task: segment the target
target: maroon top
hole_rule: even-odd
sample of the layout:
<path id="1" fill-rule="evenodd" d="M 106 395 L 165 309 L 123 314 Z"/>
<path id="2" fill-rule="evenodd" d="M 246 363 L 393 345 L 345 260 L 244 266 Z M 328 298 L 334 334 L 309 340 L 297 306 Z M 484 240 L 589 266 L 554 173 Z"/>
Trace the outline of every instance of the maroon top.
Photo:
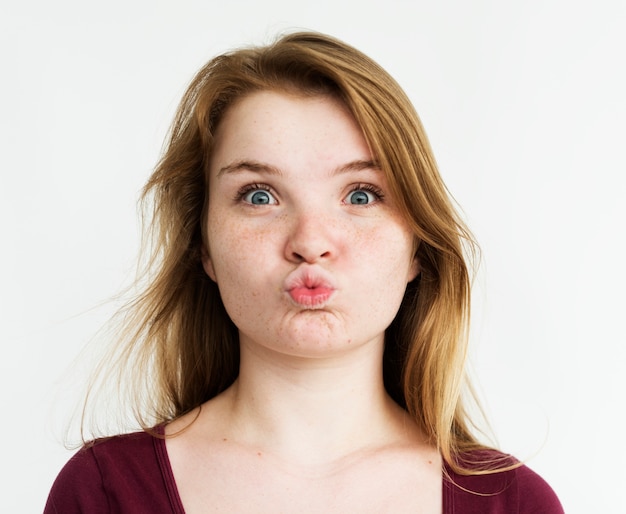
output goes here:
<path id="1" fill-rule="evenodd" d="M 76 453 L 62 469 L 53 485 L 43 514 L 111 514 L 115 513 L 150 514 L 185 514 L 176 486 L 167 453 L 164 439 L 140 432 L 97 441 Z M 448 477 L 443 480 L 443 514 L 564 514 L 560 502 L 548 484 L 525 465 L 511 471 L 479 476 L 459 476 L 446 466 Z"/>

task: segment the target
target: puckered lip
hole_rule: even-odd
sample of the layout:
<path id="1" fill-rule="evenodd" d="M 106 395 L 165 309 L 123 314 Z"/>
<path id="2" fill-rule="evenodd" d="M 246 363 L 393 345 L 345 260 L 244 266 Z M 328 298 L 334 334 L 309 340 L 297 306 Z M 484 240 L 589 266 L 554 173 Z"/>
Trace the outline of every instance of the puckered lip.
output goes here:
<path id="1" fill-rule="evenodd" d="M 285 290 L 291 300 L 296 306 L 309 310 L 313 309 L 315 310 L 322 309 L 326 306 L 336 290 L 332 279 L 327 272 L 318 266 L 304 265 L 298 268 L 288 275 L 285 281 Z"/>
<path id="2" fill-rule="evenodd" d="M 316 265 L 301 265 L 287 276 L 284 286 L 284 291 L 289 292 L 297 289 L 304 288 L 313 290 L 318 289 L 333 291 L 337 288 L 328 272 Z"/>

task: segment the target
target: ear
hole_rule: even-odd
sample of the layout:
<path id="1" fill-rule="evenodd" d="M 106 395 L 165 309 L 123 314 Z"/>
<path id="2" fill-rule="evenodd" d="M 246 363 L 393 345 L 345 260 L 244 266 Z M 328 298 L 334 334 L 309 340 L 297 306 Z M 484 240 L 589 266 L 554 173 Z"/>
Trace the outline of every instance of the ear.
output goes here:
<path id="1" fill-rule="evenodd" d="M 209 252 L 204 243 L 201 247 L 201 258 L 203 267 L 207 275 L 215 282 L 217 282 L 216 277 L 215 271 L 210 257 Z"/>
<path id="2" fill-rule="evenodd" d="M 407 278 L 407 283 L 408 283 L 414 280 L 419 274 L 421 270 L 421 268 L 417 256 L 414 256 L 410 266 Z"/>

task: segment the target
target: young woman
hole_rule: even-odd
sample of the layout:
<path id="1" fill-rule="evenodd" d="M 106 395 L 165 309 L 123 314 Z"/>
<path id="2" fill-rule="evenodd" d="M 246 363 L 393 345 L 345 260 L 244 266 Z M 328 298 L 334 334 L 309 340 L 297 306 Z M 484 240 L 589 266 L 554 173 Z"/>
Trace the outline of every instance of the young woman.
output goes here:
<path id="1" fill-rule="evenodd" d="M 62 470 L 50 493 L 45 513 L 363 512 L 426 513 L 559 513 L 563 510 L 548 484 L 522 464 L 477 442 L 462 401 L 470 289 L 465 253 L 473 248 L 471 238 L 451 205 L 418 117 L 407 97 L 391 77 L 368 57 L 340 41 L 315 33 L 295 33 L 265 47 L 240 50 L 214 58 L 197 75 L 181 102 L 164 156 L 145 188 L 144 199 L 152 203 L 154 243 L 146 290 L 131 305 L 117 363 L 135 380 L 135 409 L 144 431 L 93 441 L 78 452 Z"/>

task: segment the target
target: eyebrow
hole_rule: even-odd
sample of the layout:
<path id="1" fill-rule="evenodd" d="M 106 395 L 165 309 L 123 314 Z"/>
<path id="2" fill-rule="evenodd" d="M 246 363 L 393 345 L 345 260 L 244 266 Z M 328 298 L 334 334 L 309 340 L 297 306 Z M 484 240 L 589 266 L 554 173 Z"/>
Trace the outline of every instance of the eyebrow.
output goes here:
<path id="1" fill-rule="evenodd" d="M 217 179 L 226 174 L 243 171 L 262 172 L 272 175 L 282 176 L 283 172 L 278 168 L 269 164 L 253 160 L 241 160 L 223 167 L 218 170 Z M 376 161 L 372 160 L 355 160 L 340 166 L 331 173 L 333 175 L 349 172 L 360 171 L 370 169 L 380 171 L 380 167 Z"/>
<path id="2" fill-rule="evenodd" d="M 347 172 L 358 171 L 369 169 L 377 171 L 380 171 L 380 166 L 376 161 L 372 160 L 356 160 L 343 165 L 338 168 L 334 170 L 333 174 L 339 174 Z"/>
<path id="3" fill-rule="evenodd" d="M 282 175 L 282 171 L 277 167 L 264 163 L 252 160 L 241 160 L 220 168 L 218 172 L 217 177 L 219 178 L 225 174 L 243 171 L 264 172 L 273 175 Z"/>

